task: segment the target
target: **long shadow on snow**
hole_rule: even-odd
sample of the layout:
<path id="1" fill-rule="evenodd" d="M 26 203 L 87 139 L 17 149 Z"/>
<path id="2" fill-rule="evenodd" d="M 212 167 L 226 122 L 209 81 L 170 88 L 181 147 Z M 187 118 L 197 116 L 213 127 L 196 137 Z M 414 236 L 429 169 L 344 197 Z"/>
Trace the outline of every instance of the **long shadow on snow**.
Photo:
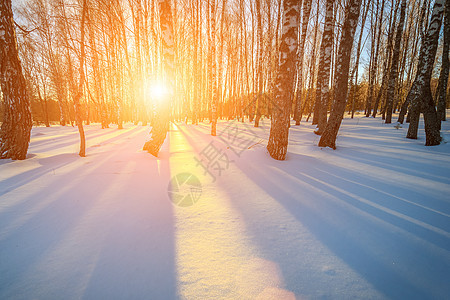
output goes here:
<path id="1" fill-rule="evenodd" d="M 33 135 L 30 141 L 30 147 L 36 148 L 39 152 L 44 152 L 49 149 L 54 149 L 60 146 L 64 147 L 71 144 L 74 139 L 77 143 L 79 140 L 79 132 L 75 127 L 76 131 L 68 132 L 64 132 L 64 134 L 56 135 L 52 135 L 52 132 L 47 133 L 45 139 L 37 140 L 37 141 L 33 139 Z M 114 129 L 101 129 L 101 131 L 96 131 L 100 128 L 93 128 L 85 131 L 86 140 L 99 137 L 114 132 Z M 66 130 L 73 130 L 71 127 Z M 42 149 L 39 147 L 43 147 Z"/>
<path id="2" fill-rule="evenodd" d="M 1 219 L 5 221 L 4 230 L 10 224 L 18 223 L 17 227 L 9 229 L 5 237 L 0 240 L 0 255 L 4 260 L 0 266 L 2 277 L 0 277 L 0 298 L 6 299 L 20 294 L 23 287 L 14 285 L 20 282 L 33 266 L 37 264 L 50 251 L 54 250 L 76 226 L 83 216 L 87 214 L 96 203 L 94 199 L 102 194 L 102 189 L 94 189 L 92 193 L 85 193 L 94 182 L 89 176 L 74 184 L 72 176 L 75 175 L 70 172 L 54 181 L 44 190 L 40 190 L 26 198 L 20 205 L 16 206 L 13 210 L 23 209 L 25 213 L 27 208 L 33 210 L 40 209 L 25 221 L 20 220 L 21 215 L 9 214 Z M 53 199 L 49 201 L 49 191 L 58 191 L 65 187 L 65 191 Z M 23 298 L 33 298 L 37 295 L 22 295 Z M 97 180 L 94 184 L 106 184 L 101 180 Z M 35 285 L 35 282 L 26 282 L 25 285 Z M 73 196 L 77 195 L 78 201 L 74 201 Z M 33 232 L 31 238 L 29 232 Z M 97 169 L 93 167 L 90 171 Z M 68 186 L 68 182 L 73 186 Z"/>
<path id="3" fill-rule="evenodd" d="M 36 158 L 41 166 L 19 174 L 10 177 L 1 181 L 0 182 L 0 196 L 12 191 L 48 173 L 70 164 L 79 159 L 79 157 L 77 154 L 67 153 L 63 153 L 48 157 L 40 158 Z"/>
<path id="4" fill-rule="evenodd" d="M 277 183 L 272 179 L 273 169 L 269 168 L 276 168 L 284 172 L 280 166 L 273 162 L 265 166 L 254 166 L 241 167 L 242 171 L 270 196 L 278 202 L 297 219 L 303 224 L 325 245 L 352 268 L 373 284 L 375 288 L 390 298 L 401 299 L 423 299 L 431 297 L 429 293 L 410 281 L 394 267 L 387 257 L 382 256 L 366 246 L 360 236 L 353 236 L 347 232 L 351 228 L 363 228 L 367 234 L 363 235 L 365 239 L 369 239 L 374 244 L 385 243 L 380 247 L 394 247 L 399 257 L 406 256 L 406 260 L 413 266 L 420 263 L 413 254 L 418 246 L 402 235 L 391 232 L 388 227 L 380 225 L 379 220 L 390 223 L 395 226 L 406 230 L 427 240 L 429 231 L 425 230 L 416 231 L 417 228 L 410 229 L 413 223 L 408 222 L 370 206 L 362 204 L 358 200 L 338 192 L 334 189 L 313 180 L 300 172 L 290 175 L 295 176 L 295 180 L 284 178 L 281 183 Z M 282 186 L 291 181 L 287 186 L 295 186 L 300 181 L 312 186 L 313 189 L 318 189 L 337 196 L 344 204 L 328 199 L 324 199 L 322 195 L 313 195 L 307 199 L 294 196 L 300 191 L 290 191 Z M 429 258 L 418 267 L 419 271 L 428 270 L 428 263 L 433 263 L 434 271 L 442 276 L 434 276 L 440 281 L 444 281 L 448 276 L 448 266 L 443 265 L 439 258 Z M 270 246 L 264 243 L 265 236 L 256 237 L 267 256 L 273 256 L 273 249 L 265 248 Z M 377 220 L 372 219 L 348 209 L 346 203 L 372 216 Z M 442 238 L 432 241 L 447 250 L 449 241 Z M 246 212 L 246 206 L 238 201 L 234 201 L 246 217 L 252 213 Z M 290 282 L 287 277 L 288 289 L 295 290 L 295 282 Z M 332 222 L 342 219 L 343 227 L 338 227 Z M 284 271 L 291 269 L 291 265 L 280 266 Z M 321 210 L 313 209 L 309 202 L 313 202 L 313 206 L 319 206 Z M 325 182 L 329 174 L 322 174 Z M 372 235 L 381 240 L 371 240 Z M 272 261 L 277 261 L 277 257 L 270 257 Z M 443 290 L 443 295 L 448 291 Z M 294 154 L 288 154 L 292 158 Z M 388 257 L 390 253 L 385 253 Z M 439 286 L 438 281 L 435 286 Z M 445 287 L 445 283 L 440 286 Z M 317 161 L 313 163 L 321 163 Z"/>
<path id="5" fill-rule="evenodd" d="M 35 133 L 34 134 L 32 130 L 31 138 L 31 142 L 34 139 L 39 139 L 33 143 L 37 144 L 44 144 L 55 139 L 55 138 L 60 139 L 65 139 L 69 138 L 78 137 L 79 133 L 77 127 L 65 126 L 66 127 L 61 126 L 60 128 L 56 127 L 42 128 L 41 132 Z M 84 127 L 85 134 L 90 134 L 92 130 L 95 132 L 101 128 L 98 127 Z M 98 132 L 99 135 L 104 134 L 103 132 Z"/>
<path id="6" fill-rule="evenodd" d="M 107 139 L 100 142 L 100 144 L 107 142 L 105 141 L 111 142 L 122 139 L 123 136 L 125 136 L 131 132 L 136 132 L 136 130 L 139 132 L 145 128 L 143 127 L 130 127 L 132 128 L 127 128 L 119 131 L 115 130 L 110 130 L 102 132 L 92 135 L 86 135 L 86 142 L 88 145 L 90 141 L 97 138 L 101 136 L 109 135 L 113 135 L 112 137 Z M 73 145 L 79 145 L 79 139 L 77 138 L 74 140 L 64 141 L 66 137 L 62 137 L 62 141 L 58 138 L 54 139 L 50 145 L 44 145 L 36 146 L 36 149 L 34 149 L 34 145 L 35 144 L 31 143 L 32 148 L 34 152 L 45 152 L 50 150 L 54 150 L 56 148 L 61 148 Z M 93 146 L 89 146 L 86 148 L 88 149 Z M 120 132 L 119 134 L 115 134 L 116 132 Z"/>
<path id="7" fill-rule="evenodd" d="M 12 191 L 19 187 L 32 181 L 47 173 L 52 172 L 73 162 L 78 160 L 79 156 L 75 153 L 65 153 L 37 159 L 41 166 L 25 172 L 16 175 L 8 178 L 0 182 L 0 196 L 7 193 Z M 114 141 L 119 140 L 125 135 L 129 135 L 133 136 L 139 134 L 145 127 L 134 127 L 129 130 L 125 131 L 120 134 L 101 142 L 104 143 L 107 141 L 110 143 Z M 89 152 L 89 146 L 87 149 L 87 155 L 91 156 Z M 73 142 L 66 144 L 70 145 L 74 143 Z"/>
<path id="8" fill-rule="evenodd" d="M 367 154 L 362 149 L 345 149 L 345 151 L 329 154 L 334 155 L 338 158 L 343 158 L 350 161 L 354 161 L 367 166 L 367 173 L 350 169 L 339 168 L 337 172 L 345 172 L 351 179 L 351 173 L 359 175 L 359 178 L 368 178 L 364 181 L 369 185 L 373 185 L 375 181 L 377 189 L 380 183 L 390 191 L 393 191 L 400 196 L 415 190 L 415 186 L 405 186 L 401 179 L 401 174 L 406 174 L 417 178 L 417 183 L 422 183 L 423 179 L 431 180 L 448 185 L 450 182 L 447 175 L 448 171 L 441 161 L 438 165 L 432 165 L 429 167 L 433 173 L 427 170 L 422 170 L 422 164 L 411 162 L 404 166 L 397 166 L 399 160 L 384 157 L 381 159 L 377 156 Z M 426 192 L 416 191 L 414 202 L 428 207 L 434 209 L 440 210 L 446 214 L 450 214 L 450 204 L 443 195 L 443 193 L 435 191 L 432 187 Z M 373 165 L 381 170 L 386 168 L 386 175 L 382 178 L 379 176 L 371 175 L 370 171 Z M 395 176 L 388 177 L 390 172 L 396 172 Z M 289 154 L 293 157 L 297 154 Z"/>
<path id="9" fill-rule="evenodd" d="M 38 178 L 47 173 L 53 172 L 58 169 L 67 165 L 79 159 L 78 155 L 74 153 L 65 153 L 37 159 L 41 165 L 41 166 L 25 172 L 16 175 L 8 178 L 0 182 L 0 196 L 7 193 L 12 191 L 19 187 L 32 181 Z M 140 133 L 143 128 L 136 127 L 129 131 L 124 132 L 117 136 L 115 136 L 102 142 L 104 144 L 107 140 L 109 143 L 119 139 L 125 134 L 130 134 L 135 135 Z M 90 156 L 89 147 L 87 155 Z M 135 129 L 140 129 L 136 132 Z"/>
<path id="10" fill-rule="evenodd" d="M 387 154 L 391 153 L 408 160 L 415 162 L 415 157 L 409 157 L 409 154 L 413 153 L 414 155 L 423 160 L 428 159 L 439 163 L 441 161 L 447 161 L 449 156 L 447 147 L 442 144 L 434 148 L 426 147 L 422 144 L 418 144 L 414 143 L 415 140 L 409 140 L 405 141 L 403 136 L 399 137 L 399 140 L 393 140 L 394 138 L 386 140 L 375 141 L 359 136 L 353 137 L 345 136 L 346 142 L 352 149 L 360 149 L 364 150 L 366 149 L 375 150 L 378 148 L 382 149 Z M 430 154 L 434 155 L 438 158 L 429 157 Z"/>
<path id="11" fill-rule="evenodd" d="M 123 202 L 121 210 L 116 210 L 114 214 L 105 218 L 105 230 L 99 233 L 105 237 L 101 245 L 102 249 L 96 257 L 94 270 L 53 270 L 57 274 L 71 281 L 70 287 L 77 287 L 79 277 L 88 276 L 89 281 L 83 297 L 94 298 L 105 296 L 112 298 L 138 298 L 147 296 L 153 299 L 174 299 L 176 291 L 173 210 L 170 202 L 162 197 L 155 199 L 155 195 L 166 196 L 165 189 L 162 194 L 148 189 L 150 185 L 146 182 L 130 178 L 114 197 Z M 44 206 L 24 223 L 11 230 L 6 237 L 0 240 L 0 298 L 9 298 L 21 295 L 25 298 L 37 297 L 36 291 L 23 288 L 19 283 L 34 265 L 41 263 L 45 256 L 55 250 L 75 230 L 84 216 L 88 216 L 108 187 L 109 177 L 98 178 L 89 174 L 109 162 L 111 155 L 104 157 L 101 163 L 93 167 L 86 166 L 86 171 L 82 179 L 74 183 L 75 175 L 71 172 L 62 176 L 45 189 L 29 196 L 32 205 L 41 205 L 40 201 L 47 201 Z M 56 282 L 24 282 L 28 286 L 38 286 L 43 298 L 53 295 L 59 298 L 78 293 L 67 287 L 55 286 Z M 49 190 L 57 190 L 66 187 L 65 191 L 55 199 L 49 201 L 45 198 Z M 158 170 L 157 162 L 149 156 L 149 170 Z M 84 254 L 77 251 L 78 247 L 67 253 L 69 259 Z M 89 264 L 84 261 L 79 261 L 80 265 Z M 165 166 L 162 173 L 170 169 Z M 20 214 L 12 218 L 21 218 Z M 143 164 L 140 160 L 135 164 Z M 110 174 L 110 178 L 118 175 Z M 86 271 L 93 273 L 84 275 Z M 18 220 L 10 219 L 11 223 Z M 147 193 L 140 194 L 147 189 Z"/>
<path id="12" fill-rule="evenodd" d="M 121 190 L 117 197 L 122 198 L 126 204 L 110 218 L 114 220 L 106 236 L 94 271 L 83 297 L 89 299 L 140 299 L 144 298 L 165 300 L 166 299 L 177 299 L 176 278 L 174 228 L 174 218 L 173 207 L 167 196 L 166 185 L 161 186 L 156 192 L 149 183 L 137 179 L 128 181 L 126 188 Z M 170 178 L 170 169 L 168 160 L 155 158 L 149 154 L 148 160 L 152 162 L 153 169 L 158 170 L 157 161 L 160 161 L 160 176 Z M 105 277 L 105 274 L 114 274 L 114 278 Z"/>

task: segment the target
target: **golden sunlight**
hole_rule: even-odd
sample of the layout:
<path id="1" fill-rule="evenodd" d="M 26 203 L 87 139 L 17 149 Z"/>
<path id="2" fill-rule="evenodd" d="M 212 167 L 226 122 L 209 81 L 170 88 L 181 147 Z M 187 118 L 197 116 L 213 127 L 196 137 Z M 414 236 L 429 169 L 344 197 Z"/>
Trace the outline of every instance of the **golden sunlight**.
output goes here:
<path id="1" fill-rule="evenodd" d="M 164 82 L 158 81 L 154 81 L 149 83 L 145 86 L 145 95 L 147 99 L 149 99 L 159 101 L 165 101 L 167 100 L 170 93 L 170 89 L 169 88 Z"/>

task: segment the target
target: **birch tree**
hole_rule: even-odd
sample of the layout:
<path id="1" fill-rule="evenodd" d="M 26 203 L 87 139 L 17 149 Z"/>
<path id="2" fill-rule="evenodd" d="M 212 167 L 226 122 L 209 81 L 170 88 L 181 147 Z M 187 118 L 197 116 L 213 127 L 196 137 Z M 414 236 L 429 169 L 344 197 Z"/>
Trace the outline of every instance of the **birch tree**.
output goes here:
<path id="1" fill-rule="evenodd" d="M 172 14 L 170 0 L 159 0 L 160 16 L 160 22 L 162 42 L 165 78 L 166 83 L 172 88 L 175 86 L 174 81 L 174 43 Z M 157 156 L 162 145 L 163 144 L 169 129 L 170 113 L 170 106 L 169 99 L 164 99 L 156 104 L 156 110 L 155 117 L 153 120 L 150 140 L 145 143 L 143 149 L 148 151 L 152 155 Z M 169 97 L 174 95 L 165 95 Z"/>
<path id="2" fill-rule="evenodd" d="M 306 38 L 312 4 L 312 0 L 304 0 L 303 2 L 302 10 L 302 24 L 301 28 L 302 28 L 300 39 L 298 52 L 297 73 L 297 88 L 295 101 L 294 105 L 294 118 L 296 122 L 296 125 L 300 125 L 301 117 L 302 119 L 301 112 L 302 99 L 303 81 L 303 73 L 304 51 Z"/>
<path id="3" fill-rule="evenodd" d="M 393 20 L 391 19 L 395 18 L 396 10 L 391 10 L 390 17 L 390 21 L 389 23 L 390 25 L 387 36 L 387 45 L 385 51 L 385 58 L 383 68 L 382 67 L 383 75 L 381 85 L 378 91 L 378 95 L 376 97 L 373 107 L 372 117 L 375 118 L 377 114 L 379 104 L 382 100 L 384 92 L 386 88 L 389 77 L 389 73 L 390 59 L 392 50 L 393 32 L 394 32 L 392 24 Z M 383 14 L 384 9 L 385 1 L 383 1 L 381 6 L 380 21 L 379 23 L 381 27 L 381 22 Z M 382 29 L 380 27 L 378 31 L 377 41 L 377 45 L 381 44 L 380 43 Z M 373 89 L 373 85 L 371 88 Z"/>
<path id="4" fill-rule="evenodd" d="M 282 32 L 279 57 L 279 66 L 275 86 L 275 106 L 272 111 L 272 120 L 269 139 L 267 148 L 272 158 L 279 160 L 284 160 L 286 156 L 288 143 L 289 128 L 291 104 L 291 98 L 295 77 L 295 68 L 298 43 L 298 36 L 299 12 L 300 6 L 297 0 L 285 0 L 283 3 L 283 19 Z"/>
<path id="5" fill-rule="evenodd" d="M 363 4 L 364 9 L 363 10 L 363 15 L 361 19 L 361 23 L 359 37 L 356 49 L 356 56 L 354 65 L 351 73 L 350 82 L 351 87 L 349 92 L 349 96 L 351 100 L 351 107 L 349 113 L 351 113 L 351 118 L 353 119 L 355 111 L 355 101 L 356 95 L 358 91 L 359 67 L 361 55 L 362 41 L 363 36 L 365 32 L 364 28 L 369 9 L 370 9 L 370 1 L 365 0 Z M 378 8 L 378 2 L 377 4 L 377 10 Z"/>
<path id="6" fill-rule="evenodd" d="M 329 95 L 329 86 L 331 62 L 333 44 L 333 40 L 334 4 L 334 0 L 326 0 L 326 11 L 325 22 L 320 51 L 320 57 L 318 74 L 316 98 L 316 102 L 318 114 L 318 124 L 315 133 L 321 135 L 327 123 L 327 107 Z"/>
<path id="7" fill-rule="evenodd" d="M 209 52 L 210 57 L 209 84 L 211 91 L 211 135 L 216 136 L 217 119 L 218 119 L 217 113 L 218 107 L 218 92 L 216 80 L 216 20 L 216 0 L 211 0 L 210 7 L 210 37 L 209 42 L 210 54 Z"/>
<path id="8" fill-rule="evenodd" d="M 398 24 L 395 38 L 395 42 L 393 50 L 391 66 L 389 78 L 389 82 L 388 87 L 386 99 L 386 118 L 385 123 L 391 123 L 392 117 L 392 113 L 394 100 L 395 90 L 398 78 L 398 69 L 400 54 L 400 50 L 406 11 L 406 0 L 402 0 L 400 12 L 400 19 Z"/>
<path id="9" fill-rule="evenodd" d="M 318 144 L 319 147 L 329 147 L 336 150 L 336 139 L 344 114 L 346 105 L 348 88 L 348 82 L 350 62 L 354 37 L 359 17 L 361 4 L 362 0 L 349 0 L 346 7 L 345 18 L 342 29 L 341 37 L 336 65 L 336 76 L 335 83 L 334 102 L 328 122 Z"/>
<path id="10" fill-rule="evenodd" d="M 80 53 L 79 71 L 80 75 L 79 79 L 78 88 L 76 93 L 74 97 L 74 101 L 75 115 L 80 137 L 80 148 L 79 155 L 83 158 L 85 155 L 85 135 L 83 125 L 82 112 L 81 105 L 80 101 L 83 95 L 83 89 L 85 77 L 84 69 L 85 49 L 85 42 L 84 44 L 85 36 L 85 23 L 87 8 L 87 0 L 83 0 L 82 8 L 81 25 Z"/>
<path id="11" fill-rule="evenodd" d="M 261 4 L 261 0 L 255 0 L 256 7 L 257 23 L 257 35 L 258 39 L 257 44 L 258 42 L 257 53 L 257 73 L 256 79 L 257 83 L 256 108 L 256 114 L 254 126 L 259 128 L 259 123 L 261 116 L 262 95 L 263 91 L 263 44 L 262 11 Z"/>
<path id="12" fill-rule="evenodd" d="M 420 113 L 423 113 L 425 124 L 426 142 L 425 146 L 439 145 L 441 140 L 437 114 L 431 92 L 430 82 L 438 45 L 440 31 L 444 9 L 445 0 L 436 0 L 433 9 L 430 22 L 425 35 L 423 39 L 419 56 L 420 58 L 415 80 L 409 94 L 411 106 L 409 113 L 410 115 L 410 123 L 406 137 L 412 139 L 417 139 L 419 121 Z"/>
<path id="13" fill-rule="evenodd" d="M 30 135 L 32 124 L 29 97 L 28 99 L 26 84 L 18 54 L 18 50 L 16 37 L 14 29 L 14 24 L 11 0 L 2 0 L 0 3 L 0 81 L 4 104 L 4 114 L 0 134 L 0 159 L 10 158 L 22 160 L 26 158 L 30 139 Z"/>
<path id="14" fill-rule="evenodd" d="M 439 125 L 441 125 L 441 121 L 446 121 L 445 107 L 446 109 L 447 87 L 449 72 L 449 59 L 450 37 L 450 1 L 447 0 L 445 6 L 444 20 L 444 24 L 443 51 L 442 56 L 441 69 L 439 78 L 439 82 L 436 94 L 437 94 L 437 113 Z"/>
<path id="15" fill-rule="evenodd" d="M 366 108 L 365 106 L 366 113 L 366 117 L 369 117 L 372 109 L 372 104 L 375 92 L 375 83 L 376 75 L 378 67 L 379 52 L 381 39 L 382 27 L 382 23 L 384 11 L 385 1 L 382 1 L 380 11 L 378 11 L 378 1 L 377 4 L 377 13 L 379 13 L 378 17 L 372 15 L 372 18 L 376 18 L 375 25 L 372 29 L 372 47 L 370 64 L 369 79 L 369 85 L 366 102 Z M 382 87 L 379 92 L 374 104 L 373 103 L 374 110 L 373 117 L 376 117 L 376 112 L 384 90 L 387 83 L 387 78 L 389 70 L 389 64 L 392 47 L 391 48 L 392 42 L 393 27 L 391 24 L 389 31 L 387 41 L 385 63 L 385 72 L 382 81 Z M 393 9 L 391 6 L 390 18 L 395 20 L 397 12 L 397 8 Z M 394 5 L 394 1 L 392 1 L 392 5 Z"/>

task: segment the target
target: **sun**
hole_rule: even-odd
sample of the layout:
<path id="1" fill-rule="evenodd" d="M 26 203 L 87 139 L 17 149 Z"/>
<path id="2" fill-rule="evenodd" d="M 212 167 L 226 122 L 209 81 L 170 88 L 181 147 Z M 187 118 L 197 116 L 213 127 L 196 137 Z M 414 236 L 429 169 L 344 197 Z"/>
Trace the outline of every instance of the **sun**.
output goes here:
<path id="1" fill-rule="evenodd" d="M 162 82 L 158 81 L 153 81 L 155 82 L 151 82 L 146 85 L 145 90 L 146 97 L 152 100 L 161 101 L 166 101 L 170 93 L 170 90 L 167 85 Z"/>

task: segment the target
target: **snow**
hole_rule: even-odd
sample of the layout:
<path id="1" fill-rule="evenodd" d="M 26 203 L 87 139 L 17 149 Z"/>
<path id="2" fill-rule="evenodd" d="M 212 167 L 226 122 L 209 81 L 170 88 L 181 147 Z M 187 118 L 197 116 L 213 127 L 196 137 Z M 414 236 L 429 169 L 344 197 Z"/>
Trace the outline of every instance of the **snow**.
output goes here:
<path id="1" fill-rule="evenodd" d="M 258 129 L 247 123 L 218 121 L 217 137 L 209 136 L 210 125 L 205 123 L 197 125 L 173 124 L 158 159 L 142 151 L 142 145 L 148 137 L 149 128 L 127 124 L 123 130 L 103 129 L 97 124 L 85 126 L 87 141 L 87 158 L 78 158 L 78 133 L 76 127 L 33 127 L 28 159 L 23 161 L 0 160 L 0 299 L 275 299 L 409 299 L 446 298 L 450 292 L 450 143 L 426 148 L 422 122 L 418 140 L 405 140 L 408 124 L 397 129 L 391 124 L 383 124 L 380 119 L 366 118 L 357 115 L 355 119 L 344 119 L 337 142 L 337 150 L 316 147 L 319 137 L 313 133 L 315 126 L 303 122 L 300 126 L 291 126 L 287 161 L 272 160 L 266 150 L 270 121 L 263 119 Z M 169 183 L 175 175 L 187 172 L 198 178 L 201 184 L 201 196 L 192 206 L 182 207 L 172 204 L 168 193 Z M 445 121 L 442 132 L 448 139 L 450 124 Z M 207 164 L 211 157 L 216 157 L 216 164 Z"/>

